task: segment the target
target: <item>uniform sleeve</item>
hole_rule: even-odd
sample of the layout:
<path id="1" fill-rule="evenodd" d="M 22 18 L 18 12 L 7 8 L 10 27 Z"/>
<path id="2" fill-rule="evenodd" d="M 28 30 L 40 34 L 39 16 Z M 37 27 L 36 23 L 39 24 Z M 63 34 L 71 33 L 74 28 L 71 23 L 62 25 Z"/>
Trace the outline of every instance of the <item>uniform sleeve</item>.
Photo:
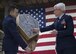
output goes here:
<path id="1" fill-rule="evenodd" d="M 69 16 L 65 19 L 66 25 L 66 30 L 58 31 L 58 35 L 61 36 L 67 36 L 65 35 L 69 36 L 67 35 L 73 35 L 74 29 L 73 20 L 71 16 Z"/>
<path id="2" fill-rule="evenodd" d="M 53 24 L 44 28 L 40 28 L 41 33 L 42 32 L 49 31 L 55 29 L 54 24 L 53 22 Z"/>
<path id="3" fill-rule="evenodd" d="M 16 24 L 11 20 L 8 24 L 8 30 L 17 42 L 24 50 L 27 46 L 27 45 L 20 36 L 18 32 Z"/>

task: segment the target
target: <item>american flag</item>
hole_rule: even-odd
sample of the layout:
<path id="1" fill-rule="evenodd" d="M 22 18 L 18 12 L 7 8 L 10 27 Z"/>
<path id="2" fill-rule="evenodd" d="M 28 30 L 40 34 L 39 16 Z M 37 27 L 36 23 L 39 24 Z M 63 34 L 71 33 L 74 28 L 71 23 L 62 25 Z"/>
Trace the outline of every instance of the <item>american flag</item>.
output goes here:
<path id="1" fill-rule="evenodd" d="M 53 7 L 43 8 L 44 7 L 39 7 L 37 8 L 28 8 L 30 9 L 25 8 L 21 8 L 20 10 L 20 14 L 27 13 L 25 14 L 29 14 L 33 17 L 38 20 L 40 28 L 41 28 L 51 25 L 56 18 L 54 14 L 53 13 Z M 46 32 L 40 33 L 39 39 L 38 39 L 36 48 L 35 49 L 33 53 L 31 54 L 56 54 L 55 48 L 56 36 L 52 35 L 51 32 L 52 31 L 48 31 Z M 72 5 L 70 6 L 66 6 L 66 14 L 71 15 L 73 17 L 74 27 L 75 28 L 74 31 L 74 36 L 76 36 L 76 32 L 75 34 L 76 30 L 76 20 L 75 22 L 76 18 L 76 5 Z"/>
<path id="2" fill-rule="evenodd" d="M 28 8 L 22 7 L 21 9 L 20 7 L 20 12 L 19 10 L 20 14 L 26 13 L 24 14 L 29 14 L 39 22 L 39 27 L 42 28 L 46 26 L 45 13 L 45 9 L 41 7 L 36 8 L 32 7 L 33 8 Z"/>

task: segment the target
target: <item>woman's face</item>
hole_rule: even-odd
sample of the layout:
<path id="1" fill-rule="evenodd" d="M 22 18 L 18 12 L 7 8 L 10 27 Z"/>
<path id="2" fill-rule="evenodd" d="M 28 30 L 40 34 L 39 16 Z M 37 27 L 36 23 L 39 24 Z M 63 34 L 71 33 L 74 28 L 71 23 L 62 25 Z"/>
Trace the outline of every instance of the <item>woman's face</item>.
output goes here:
<path id="1" fill-rule="evenodd" d="M 59 16 L 64 12 L 62 10 L 58 9 L 54 9 L 54 12 L 55 16 Z"/>

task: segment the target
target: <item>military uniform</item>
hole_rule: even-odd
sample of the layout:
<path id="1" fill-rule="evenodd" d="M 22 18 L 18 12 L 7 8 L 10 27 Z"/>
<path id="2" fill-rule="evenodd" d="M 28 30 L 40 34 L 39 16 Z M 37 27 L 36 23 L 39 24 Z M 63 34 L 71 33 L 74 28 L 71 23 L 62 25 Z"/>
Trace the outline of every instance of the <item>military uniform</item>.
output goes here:
<path id="1" fill-rule="evenodd" d="M 47 28 L 43 28 L 39 29 L 41 30 L 41 32 L 52 30 L 55 29 L 59 32 L 58 33 L 56 37 L 56 48 L 57 54 L 76 54 L 76 50 L 75 52 L 76 48 L 76 41 L 74 35 L 73 36 L 74 28 L 73 21 L 71 16 L 64 14 L 59 20 L 59 17 L 56 19 L 52 25 L 45 27 Z"/>
<path id="2" fill-rule="evenodd" d="M 25 44 L 25 43 L 19 34 L 18 31 L 16 23 L 16 18 L 15 18 L 10 15 L 6 17 L 3 22 L 3 28 L 5 35 L 3 39 L 3 51 L 5 51 L 5 54 L 17 54 L 18 48 L 18 46 L 21 46 L 24 50 L 27 46 L 27 44 Z"/>

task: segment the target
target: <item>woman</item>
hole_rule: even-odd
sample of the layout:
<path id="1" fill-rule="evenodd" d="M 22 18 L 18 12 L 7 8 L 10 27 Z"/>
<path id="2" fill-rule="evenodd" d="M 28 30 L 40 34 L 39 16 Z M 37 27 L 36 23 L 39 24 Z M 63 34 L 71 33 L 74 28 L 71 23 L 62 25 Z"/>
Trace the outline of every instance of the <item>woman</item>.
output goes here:
<path id="1" fill-rule="evenodd" d="M 53 30 L 52 33 L 52 34 L 56 35 L 56 48 L 57 54 L 76 54 L 76 42 L 75 38 L 73 34 L 74 30 L 73 20 L 71 16 L 65 14 L 65 4 L 63 3 L 59 3 L 55 5 L 54 8 L 54 13 L 57 18 L 52 25 L 48 26 L 44 28 L 41 28 L 40 31 L 42 32 L 46 31 Z M 38 32 L 40 30 L 36 28 L 33 29 L 34 32 Z"/>

